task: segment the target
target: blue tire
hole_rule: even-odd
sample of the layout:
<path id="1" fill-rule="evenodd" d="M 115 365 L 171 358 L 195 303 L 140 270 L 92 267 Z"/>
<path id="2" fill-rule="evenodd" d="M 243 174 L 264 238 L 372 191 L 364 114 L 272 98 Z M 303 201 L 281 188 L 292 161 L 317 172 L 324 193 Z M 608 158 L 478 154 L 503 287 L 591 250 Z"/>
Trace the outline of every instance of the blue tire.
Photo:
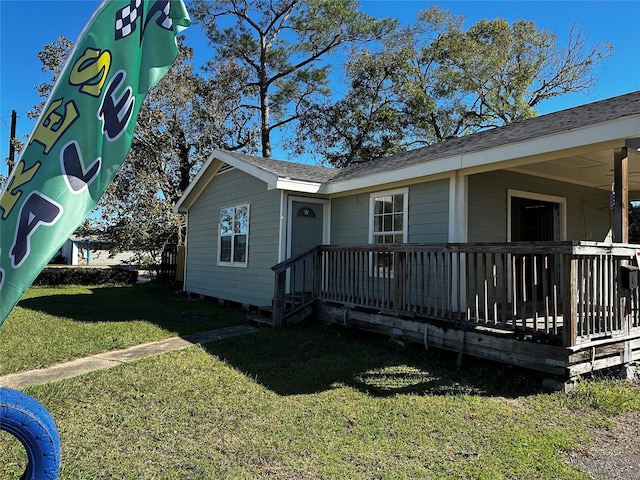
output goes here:
<path id="1" fill-rule="evenodd" d="M 0 388 L 0 430 L 6 431 L 18 439 L 27 452 L 28 465 L 20 480 L 57 480 L 59 471 L 61 455 L 59 435 L 53 419 L 46 409 L 33 398 L 23 393 L 8 388 Z"/>

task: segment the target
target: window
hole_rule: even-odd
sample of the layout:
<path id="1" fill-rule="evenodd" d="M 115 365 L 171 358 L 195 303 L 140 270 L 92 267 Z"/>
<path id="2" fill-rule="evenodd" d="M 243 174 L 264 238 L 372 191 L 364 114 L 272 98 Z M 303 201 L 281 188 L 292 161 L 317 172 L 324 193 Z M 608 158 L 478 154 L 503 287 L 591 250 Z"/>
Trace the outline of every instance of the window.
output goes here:
<path id="1" fill-rule="evenodd" d="M 370 243 L 382 244 L 391 243 L 405 243 L 407 235 L 407 199 L 408 189 L 372 194 L 371 199 Z"/>
<path id="2" fill-rule="evenodd" d="M 408 189 L 401 189 L 392 191 L 376 193 L 370 196 L 370 243 L 379 244 L 405 243 L 407 239 L 407 231 Z M 373 267 L 370 274 L 380 278 L 393 278 L 394 254 L 386 252 L 375 252 L 371 255 L 370 263 Z"/>
<path id="3" fill-rule="evenodd" d="M 218 265 L 241 266 L 247 266 L 248 248 L 249 204 L 241 205 L 222 209 L 220 213 L 219 236 L 219 246 Z"/>

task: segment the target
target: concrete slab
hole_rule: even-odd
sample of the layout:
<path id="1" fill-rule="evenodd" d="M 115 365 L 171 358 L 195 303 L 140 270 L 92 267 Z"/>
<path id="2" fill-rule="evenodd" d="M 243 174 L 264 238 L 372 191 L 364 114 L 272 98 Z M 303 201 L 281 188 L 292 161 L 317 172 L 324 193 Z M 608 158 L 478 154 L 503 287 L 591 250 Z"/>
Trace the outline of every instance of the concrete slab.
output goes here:
<path id="1" fill-rule="evenodd" d="M 54 365 L 50 367 L 11 374 L 0 377 L 0 387 L 22 389 L 30 385 L 57 381 L 81 375 L 97 370 L 105 369 L 151 356 L 177 350 L 191 346 L 234 336 L 255 332 L 258 328 L 247 325 L 240 325 L 207 331 L 181 337 L 176 337 L 143 344 L 124 349 L 106 352 Z"/>
<path id="2" fill-rule="evenodd" d="M 73 377 L 101 369 L 109 368 L 118 365 L 120 362 L 111 361 L 93 356 L 71 361 L 56 365 L 46 368 L 15 373 L 0 377 L 0 387 L 6 387 L 16 389 L 21 389 L 30 385 L 51 382 Z"/>

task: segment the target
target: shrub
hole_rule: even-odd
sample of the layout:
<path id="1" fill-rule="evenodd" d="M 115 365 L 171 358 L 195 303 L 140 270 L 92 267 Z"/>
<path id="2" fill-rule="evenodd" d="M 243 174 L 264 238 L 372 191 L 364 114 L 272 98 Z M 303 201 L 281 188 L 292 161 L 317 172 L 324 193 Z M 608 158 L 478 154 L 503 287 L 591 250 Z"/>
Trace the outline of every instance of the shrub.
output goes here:
<path id="1" fill-rule="evenodd" d="M 61 285 L 91 285 L 114 284 L 136 284 L 138 275 L 137 270 L 132 270 L 118 267 L 110 268 L 63 267 L 46 267 L 35 280 L 32 285 L 46 286 Z"/>
<path id="2" fill-rule="evenodd" d="M 55 256 L 50 263 L 62 265 L 64 265 L 68 264 L 67 258 L 63 255 L 61 254 L 59 254 Z"/>

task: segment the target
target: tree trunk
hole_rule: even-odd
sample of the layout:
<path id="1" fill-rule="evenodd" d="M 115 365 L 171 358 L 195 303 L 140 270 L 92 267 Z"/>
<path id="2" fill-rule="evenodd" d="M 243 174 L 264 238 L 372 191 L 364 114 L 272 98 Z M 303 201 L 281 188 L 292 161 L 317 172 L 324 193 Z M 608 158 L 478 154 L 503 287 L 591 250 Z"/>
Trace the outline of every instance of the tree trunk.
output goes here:
<path id="1" fill-rule="evenodd" d="M 186 139 L 183 131 L 182 130 L 180 143 L 178 147 L 179 151 L 180 165 L 180 175 L 179 188 L 181 193 L 184 193 L 188 187 L 191 181 L 190 176 L 191 165 L 189 157 L 190 147 Z"/>
<path id="2" fill-rule="evenodd" d="M 270 158 L 272 154 L 270 142 L 269 113 L 269 100 L 266 85 L 260 85 L 260 99 L 261 121 L 261 134 L 262 156 L 266 158 Z"/>

